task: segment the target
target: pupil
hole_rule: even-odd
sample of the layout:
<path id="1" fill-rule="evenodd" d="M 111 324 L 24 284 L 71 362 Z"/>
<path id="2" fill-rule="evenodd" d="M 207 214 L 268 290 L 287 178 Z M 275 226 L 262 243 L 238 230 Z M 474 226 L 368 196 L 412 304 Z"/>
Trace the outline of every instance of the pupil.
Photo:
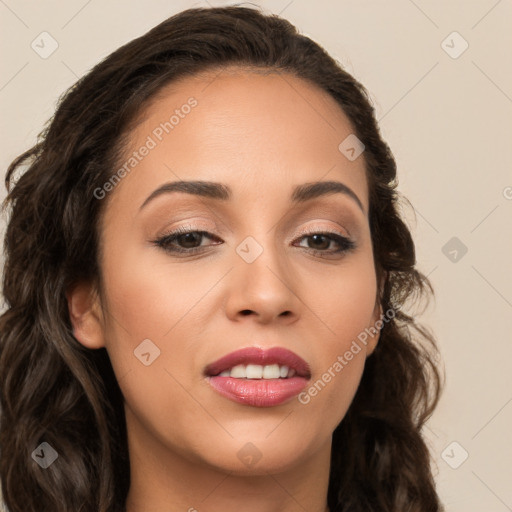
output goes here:
<path id="1" fill-rule="evenodd" d="M 325 236 L 323 235 L 312 235 L 313 240 L 318 243 L 319 239 L 324 239 L 324 243 L 322 245 L 321 243 L 319 244 L 323 247 L 321 248 L 326 248 L 325 245 L 326 240 L 327 242 L 327 248 L 329 244 L 329 242 Z M 315 248 L 318 248 L 318 244 L 317 247 Z"/>
<path id="2" fill-rule="evenodd" d="M 180 244 L 182 240 L 185 239 L 184 244 L 181 244 L 187 247 L 188 247 L 187 243 L 191 243 L 193 247 L 194 242 L 197 242 L 197 240 L 193 240 L 199 235 L 195 233 L 185 233 L 187 234 L 180 235 L 180 240 L 179 238 Z"/>

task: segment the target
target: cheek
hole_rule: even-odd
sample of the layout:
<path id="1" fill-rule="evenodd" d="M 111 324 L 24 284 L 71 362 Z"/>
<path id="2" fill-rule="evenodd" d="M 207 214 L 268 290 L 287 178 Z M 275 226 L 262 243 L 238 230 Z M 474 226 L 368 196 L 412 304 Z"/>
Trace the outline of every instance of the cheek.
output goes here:
<path id="1" fill-rule="evenodd" d="M 149 432 L 163 442 L 172 440 L 174 447 L 185 445 L 186 434 L 190 429 L 189 423 L 205 424 L 205 412 L 187 391 L 194 368 L 198 330 L 204 329 L 195 316 L 197 305 L 219 277 L 215 273 L 200 280 L 190 280 L 190 273 L 176 272 L 176 265 L 157 267 L 143 262 L 139 257 L 132 256 L 129 251 L 117 255 L 112 251 L 110 260 L 104 262 L 105 285 L 110 312 L 106 340 L 107 350 L 118 382 L 125 400 L 130 428 L 136 429 L 136 435 L 144 436 Z M 176 413 L 185 410 L 185 415 Z"/>
<path id="2" fill-rule="evenodd" d="M 344 416 L 357 390 L 364 368 L 367 351 L 367 343 L 370 339 L 370 329 L 373 325 L 376 295 L 376 281 L 372 258 L 364 257 L 353 263 L 345 269 L 335 272 L 327 279 L 317 279 L 308 296 L 308 301 L 319 320 L 319 347 L 315 348 L 317 365 L 309 385 L 299 397 L 299 402 L 308 410 L 312 417 L 323 418 L 333 430 Z"/>
<path id="3" fill-rule="evenodd" d="M 313 280 L 307 289 L 307 302 L 317 316 L 323 332 L 327 334 L 327 347 L 323 354 L 332 356 L 332 351 L 340 351 L 363 330 L 371 325 L 375 307 L 377 289 L 372 254 L 365 254 L 346 262 L 347 264 L 318 276 Z"/>
<path id="4" fill-rule="evenodd" d="M 104 281 L 108 304 L 106 346 L 117 377 L 121 377 L 129 372 L 140 373 L 141 369 L 151 369 L 151 372 L 144 372 L 139 376 L 143 381 L 146 377 L 156 383 L 154 372 L 158 369 L 171 368 L 170 344 L 176 337 L 183 339 L 183 343 L 172 343 L 172 360 L 185 361 L 191 358 L 184 357 L 187 350 L 187 337 L 183 335 L 191 310 L 213 283 L 203 282 L 191 282 L 184 273 L 176 272 L 176 266 L 158 266 L 145 263 L 138 254 L 127 249 L 122 254 L 113 249 L 104 263 Z M 167 381 L 170 375 L 164 374 L 162 378 Z M 183 373 L 190 370 L 183 365 Z"/>
<path id="5" fill-rule="evenodd" d="M 183 271 L 179 264 L 171 262 L 167 264 L 156 248 L 145 248 L 141 250 L 133 243 L 125 243 L 123 252 L 112 249 L 108 258 L 103 263 L 108 302 L 115 316 L 117 327 L 122 327 L 127 335 L 134 340 L 148 338 L 161 339 L 172 333 L 191 308 L 199 302 L 215 281 L 216 275 L 200 275 L 195 271 Z"/>

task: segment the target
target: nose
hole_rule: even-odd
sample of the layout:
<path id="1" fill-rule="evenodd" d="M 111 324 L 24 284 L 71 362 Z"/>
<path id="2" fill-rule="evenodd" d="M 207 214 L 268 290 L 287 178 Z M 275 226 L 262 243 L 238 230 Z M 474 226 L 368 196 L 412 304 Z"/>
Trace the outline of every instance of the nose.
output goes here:
<path id="1" fill-rule="evenodd" d="M 285 260 L 286 256 L 267 244 L 252 263 L 235 253 L 235 267 L 229 274 L 229 282 L 226 301 L 226 314 L 232 321 L 250 321 L 250 317 L 261 324 L 268 324 L 276 321 L 283 325 L 287 325 L 297 321 L 300 314 L 300 307 L 302 303 L 298 295 L 298 277 L 294 276 L 291 267 Z"/>

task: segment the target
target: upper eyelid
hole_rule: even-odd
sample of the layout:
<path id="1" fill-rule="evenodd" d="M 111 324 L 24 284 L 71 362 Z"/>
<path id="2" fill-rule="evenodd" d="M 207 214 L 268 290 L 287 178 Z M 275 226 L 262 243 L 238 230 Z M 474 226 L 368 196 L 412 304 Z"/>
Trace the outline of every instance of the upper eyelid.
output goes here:
<path id="1" fill-rule="evenodd" d="M 214 235 L 219 231 L 224 231 L 217 226 L 213 227 L 209 227 L 198 224 L 191 223 L 189 224 L 181 224 L 174 228 L 169 228 L 164 231 L 168 234 L 171 234 L 175 232 L 184 231 L 198 231 L 207 232 L 210 234 Z M 347 227 L 340 228 L 321 226 L 317 224 L 316 225 L 310 226 L 303 228 L 299 229 L 299 234 L 304 233 L 308 233 L 314 231 L 326 231 L 336 233 L 342 236 L 347 236 L 340 232 L 343 230 L 347 231 L 347 235 L 351 236 Z M 232 233 L 234 231 L 230 230 L 228 231 Z"/>
<path id="2" fill-rule="evenodd" d="M 186 225 L 182 225 L 168 231 L 157 237 L 156 240 L 160 240 L 174 236 L 178 236 L 182 234 L 191 233 L 200 233 L 207 236 L 208 239 L 214 240 L 221 237 L 212 232 L 212 230 L 198 226 Z M 352 240 L 350 233 L 344 234 L 339 230 L 317 226 L 313 226 L 313 227 L 301 229 L 299 232 L 294 234 L 290 241 L 294 241 L 301 238 L 318 234 L 335 235 L 348 240 Z"/>
<path id="3" fill-rule="evenodd" d="M 289 242 L 294 242 L 317 234 L 321 234 L 325 236 L 330 237 L 332 241 L 339 243 L 341 239 L 345 240 L 348 245 L 352 248 L 356 247 L 357 242 L 350 237 L 340 233 L 338 231 L 326 229 L 317 229 L 313 228 L 310 230 L 303 230 L 292 238 Z M 180 235 L 191 233 L 199 233 L 202 237 L 214 242 L 218 241 L 219 237 L 210 231 L 201 229 L 191 229 L 184 227 L 179 227 L 166 234 L 162 235 L 151 241 L 154 243 L 159 244 L 164 243 L 169 239 L 172 238 L 174 243 Z M 196 248 L 187 250 L 188 249 L 181 250 L 178 252 L 192 252 L 201 248 L 201 246 Z"/>
<path id="4" fill-rule="evenodd" d="M 306 228 L 299 229 L 299 235 L 302 234 L 321 232 L 334 233 L 346 237 L 346 236 L 350 237 L 351 236 L 348 228 L 343 228 L 347 233 L 346 234 L 342 233 L 342 229 L 341 228 L 327 227 L 318 225 L 314 225 Z"/>
<path id="5" fill-rule="evenodd" d="M 356 225 L 358 229 L 364 219 L 361 218 L 360 213 L 355 214 L 354 212 L 362 212 L 349 202 L 347 203 L 334 199 L 338 196 L 323 196 L 320 198 L 310 200 L 309 204 L 303 204 L 295 206 L 286 212 L 280 219 L 282 221 L 284 217 L 290 214 L 293 218 L 286 221 L 286 224 L 294 222 L 297 217 L 307 217 L 312 214 L 319 215 L 336 216 L 348 221 L 348 223 Z M 204 215 L 209 218 L 213 215 L 213 222 L 217 229 L 225 230 L 232 233 L 233 231 L 227 224 L 227 220 L 225 216 L 230 218 L 230 214 L 223 208 L 217 215 L 216 208 L 226 205 L 210 205 L 202 201 L 200 205 L 196 205 L 193 198 L 188 197 L 184 198 L 193 202 L 187 202 L 183 204 L 180 201 L 172 210 L 174 215 L 183 216 L 183 220 L 188 217 L 193 216 L 197 213 L 199 218 Z M 163 205 L 164 211 L 169 212 L 168 205 Z M 180 218 L 175 220 L 180 223 Z M 207 210 L 202 210 L 204 206 Z"/>

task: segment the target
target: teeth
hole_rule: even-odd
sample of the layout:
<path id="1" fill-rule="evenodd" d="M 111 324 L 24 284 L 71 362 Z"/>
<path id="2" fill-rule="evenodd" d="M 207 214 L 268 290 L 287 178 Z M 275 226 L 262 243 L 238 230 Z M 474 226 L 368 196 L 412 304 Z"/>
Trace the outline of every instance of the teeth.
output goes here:
<path id="1" fill-rule="evenodd" d="M 219 376 L 224 377 L 251 379 L 271 379 L 288 378 L 293 377 L 296 373 L 295 369 L 291 369 L 287 366 L 281 366 L 277 364 L 265 365 L 265 366 L 253 364 L 249 364 L 247 365 L 238 365 L 231 368 L 220 373 Z"/>
<path id="2" fill-rule="evenodd" d="M 236 366 L 231 369 L 230 376 L 236 378 L 246 378 L 246 369 L 244 365 L 240 365 Z"/>
<path id="3" fill-rule="evenodd" d="M 263 367 L 262 373 L 262 377 L 265 379 L 273 379 L 280 378 L 280 369 L 278 364 L 273 364 L 271 365 L 267 365 Z"/>
<path id="4" fill-rule="evenodd" d="M 263 367 L 260 365 L 249 364 L 246 368 L 246 378 L 251 379 L 261 379 L 263 376 Z"/>

